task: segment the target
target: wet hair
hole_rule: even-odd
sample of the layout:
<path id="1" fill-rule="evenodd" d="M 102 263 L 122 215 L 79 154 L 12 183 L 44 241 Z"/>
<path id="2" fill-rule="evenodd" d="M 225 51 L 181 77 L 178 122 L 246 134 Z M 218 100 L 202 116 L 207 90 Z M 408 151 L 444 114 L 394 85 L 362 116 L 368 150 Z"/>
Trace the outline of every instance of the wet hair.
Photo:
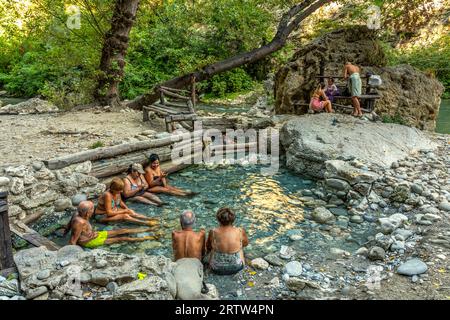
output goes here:
<path id="1" fill-rule="evenodd" d="M 216 217 L 220 224 L 224 226 L 231 225 L 233 224 L 236 218 L 236 216 L 234 212 L 230 209 L 226 207 L 219 209 L 216 214 Z"/>
<path id="2" fill-rule="evenodd" d="M 195 224 L 196 220 L 196 216 L 195 216 L 194 212 L 193 212 L 189 210 L 185 210 L 180 216 L 180 223 L 183 229 L 187 227 L 191 227 Z"/>
<path id="3" fill-rule="evenodd" d="M 127 175 L 131 174 L 134 170 L 133 169 L 131 164 L 130 164 L 126 171 Z"/>
<path id="4" fill-rule="evenodd" d="M 124 187 L 124 183 L 122 179 L 118 178 L 114 178 L 111 183 L 109 189 L 113 191 L 123 191 Z"/>
<path id="5" fill-rule="evenodd" d="M 146 168 L 151 165 L 154 161 L 159 160 L 160 160 L 159 156 L 156 154 L 151 154 L 147 159 L 144 164 L 144 168 Z"/>

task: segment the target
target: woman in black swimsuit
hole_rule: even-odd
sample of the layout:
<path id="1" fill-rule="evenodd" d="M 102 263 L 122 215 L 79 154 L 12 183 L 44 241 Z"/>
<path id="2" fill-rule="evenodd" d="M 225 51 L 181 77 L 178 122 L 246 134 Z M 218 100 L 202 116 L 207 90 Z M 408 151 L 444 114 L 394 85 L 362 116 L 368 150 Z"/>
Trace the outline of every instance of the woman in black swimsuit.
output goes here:
<path id="1" fill-rule="evenodd" d="M 156 196 L 148 191 L 148 185 L 145 178 L 143 177 L 144 171 L 142 165 L 135 163 L 128 168 L 127 174 L 128 174 L 124 181 L 125 186 L 122 195 L 125 201 L 129 200 L 143 203 L 153 205 L 160 206 L 164 203 Z"/>
<path id="2" fill-rule="evenodd" d="M 145 179 L 149 187 L 148 190 L 154 193 L 164 193 L 177 196 L 192 196 L 198 194 L 191 191 L 186 191 L 169 185 L 167 181 L 167 173 L 161 170 L 159 156 L 155 154 L 151 154 L 145 166 Z"/>

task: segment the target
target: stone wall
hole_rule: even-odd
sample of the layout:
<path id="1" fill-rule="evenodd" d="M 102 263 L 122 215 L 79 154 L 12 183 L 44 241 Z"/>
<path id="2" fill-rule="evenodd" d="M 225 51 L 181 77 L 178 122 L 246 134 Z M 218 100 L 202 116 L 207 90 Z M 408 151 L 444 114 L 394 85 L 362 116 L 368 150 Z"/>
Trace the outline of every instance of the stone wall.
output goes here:
<path id="1" fill-rule="evenodd" d="M 92 167 L 92 163 L 88 161 L 58 170 L 48 170 L 42 162 L 35 162 L 31 165 L 27 166 L 23 165 L 16 167 L 8 167 L 0 171 L 0 191 L 8 191 L 9 215 L 12 221 L 16 220 L 23 220 L 31 216 L 43 216 L 57 212 L 62 212 L 66 209 L 72 207 L 72 197 L 78 194 L 84 194 L 88 198 L 95 198 L 105 191 L 106 187 L 104 184 L 100 183 L 98 179 L 89 175 Z"/>
<path id="2" fill-rule="evenodd" d="M 320 75 L 322 63 L 324 68 L 324 75 L 343 75 L 343 66 L 347 60 L 360 66 L 364 75 L 368 72 L 373 72 L 381 76 L 383 84 L 378 91 L 382 97 L 377 103 L 375 110 L 378 115 L 399 115 L 410 125 L 421 129 L 434 130 L 440 104 L 440 98 L 443 92 L 443 86 L 439 81 L 422 73 L 409 66 L 386 67 L 387 60 L 382 47 L 378 41 L 376 33 L 364 27 L 354 27 L 329 33 L 319 38 L 297 51 L 291 60 L 277 72 L 275 79 L 275 111 L 279 114 L 303 114 L 307 113 L 311 92 L 319 85 L 316 76 Z M 345 85 L 344 80 L 339 80 L 337 85 Z"/>

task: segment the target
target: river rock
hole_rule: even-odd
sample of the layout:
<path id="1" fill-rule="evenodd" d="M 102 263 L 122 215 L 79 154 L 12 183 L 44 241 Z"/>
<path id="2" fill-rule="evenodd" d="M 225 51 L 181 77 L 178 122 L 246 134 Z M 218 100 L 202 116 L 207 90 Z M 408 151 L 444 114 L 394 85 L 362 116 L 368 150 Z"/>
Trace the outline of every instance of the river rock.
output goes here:
<path id="1" fill-rule="evenodd" d="M 36 288 L 27 290 L 26 293 L 26 299 L 28 299 L 28 300 L 37 298 L 47 293 L 48 292 L 48 288 L 45 286 L 41 286 Z"/>
<path id="2" fill-rule="evenodd" d="M 57 212 L 63 212 L 64 210 L 72 207 L 72 204 L 71 199 L 67 198 L 63 198 L 56 200 L 53 205 L 54 205 L 54 210 Z"/>
<path id="3" fill-rule="evenodd" d="M 87 200 L 87 196 L 84 194 L 78 194 L 74 196 L 73 196 L 71 200 L 73 206 L 78 206 L 82 201 L 86 201 Z"/>
<path id="4" fill-rule="evenodd" d="M 301 262 L 296 261 L 291 261 L 286 264 L 284 270 L 285 268 L 285 272 L 291 277 L 296 277 L 301 275 L 303 271 Z"/>
<path id="5" fill-rule="evenodd" d="M 374 246 L 369 250 L 368 257 L 371 260 L 384 260 L 386 254 L 384 249 L 380 247 Z"/>
<path id="6" fill-rule="evenodd" d="M 251 261 L 251 266 L 252 266 L 257 269 L 264 270 L 268 268 L 269 267 L 269 263 L 265 260 L 261 258 L 256 258 Z"/>
<path id="7" fill-rule="evenodd" d="M 291 277 L 286 281 L 286 285 L 289 290 L 294 291 L 296 292 L 304 289 L 306 285 L 306 283 L 302 280 L 298 278 L 294 277 Z"/>
<path id="8" fill-rule="evenodd" d="M 270 265 L 277 266 L 284 266 L 285 262 L 275 254 L 268 254 L 270 255 L 266 255 L 264 258 Z"/>
<path id="9" fill-rule="evenodd" d="M 335 218 L 333 214 L 327 209 L 323 207 L 317 207 L 312 213 L 312 219 L 317 222 L 323 224 L 331 224 L 335 222 Z"/>
<path id="10" fill-rule="evenodd" d="M 136 280 L 132 282 L 124 284 L 117 289 L 114 299 L 121 300 L 171 300 L 172 298 L 170 293 L 166 282 L 162 279 L 156 276 L 151 276 L 151 275 L 141 280 Z"/>
<path id="11" fill-rule="evenodd" d="M 329 187 L 336 190 L 341 191 L 348 191 L 351 187 L 349 183 L 344 180 L 331 178 L 325 180 L 325 184 Z"/>
<path id="12" fill-rule="evenodd" d="M 428 270 L 428 266 L 421 260 L 417 258 L 413 258 L 400 265 L 396 272 L 399 274 L 409 276 L 418 275 L 424 273 Z"/>
<path id="13" fill-rule="evenodd" d="M 334 215 L 339 216 L 346 216 L 348 215 L 348 211 L 346 209 L 342 208 L 331 208 L 328 210 L 334 214 Z"/>
<path id="14" fill-rule="evenodd" d="M 42 100 L 38 98 L 33 98 L 26 101 L 13 105 L 7 105 L 1 108 L 0 109 L 0 114 L 4 113 L 15 114 L 24 114 L 45 113 L 50 113 L 57 112 L 58 108 L 54 105 L 47 101 Z"/>
<path id="15" fill-rule="evenodd" d="M 422 186 L 418 184 L 415 183 L 411 185 L 411 191 L 419 195 L 422 195 L 423 191 L 424 191 Z"/>
<path id="16" fill-rule="evenodd" d="M 323 113 L 312 115 L 306 115 L 299 117 L 294 117 L 285 123 L 280 132 L 280 140 L 286 151 L 286 165 L 295 172 L 303 175 L 305 174 L 319 178 L 342 178 L 351 184 L 360 182 L 371 183 L 377 178 L 376 174 L 356 168 L 339 159 L 359 159 L 370 165 L 375 164 L 387 167 L 394 161 L 408 156 L 410 152 L 420 149 L 436 148 L 437 144 L 433 142 L 420 131 L 416 129 L 396 124 L 376 123 L 364 121 L 344 115 Z M 333 119 L 337 119 L 339 126 L 332 126 Z M 334 161 L 326 168 L 325 161 Z M 330 173 L 325 177 L 325 169 Z M 356 176 L 347 173 L 357 172 Z"/>
<path id="17" fill-rule="evenodd" d="M 439 205 L 439 209 L 442 210 L 449 212 L 450 212 L 450 203 L 448 202 L 441 202 Z"/>
<path id="18" fill-rule="evenodd" d="M 8 280 L 0 282 L 0 296 L 12 297 L 19 294 L 19 287 L 18 280 L 16 279 L 11 279 L 13 280 Z"/>
<path id="19" fill-rule="evenodd" d="M 18 178 L 14 177 L 11 182 L 10 191 L 12 194 L 17 195 L 21 194 L 24 190 L 24 184 L 23 179 Z"/>
<path id="20" fill-rule="evenodd" d="M 7 177 L 0 177 L 0 187 L 8 186 L 10 182 L 10 179 Z"/>
<path id="21" fill-rule="evenodd" d="M 176 261 L 176 266 L 174 272 L 174 276 L 176 281 L 177 291 L 177 298 L 183 300 L 187 300 L 200 299 L 202 295 L 201 291 L 202 287 L 203 275 L 203 266 L 200 260 L 193 258 L 184 258 Z"/>

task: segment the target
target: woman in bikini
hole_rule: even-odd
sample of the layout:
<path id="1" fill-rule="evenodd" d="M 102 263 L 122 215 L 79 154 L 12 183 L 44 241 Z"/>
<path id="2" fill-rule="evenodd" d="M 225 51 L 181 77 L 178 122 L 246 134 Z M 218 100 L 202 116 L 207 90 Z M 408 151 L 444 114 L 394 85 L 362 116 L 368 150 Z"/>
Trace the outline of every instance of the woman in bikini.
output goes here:
<path id="1" fill-rule="evenodd" d="M 147 191 L 148 185 L 143 175 L 145 172 L 143 169 L 141 164 L 136 163 L 129 166 L 127 172 L 127 176 L 124 180 L 124 190 L 122 194 L 125 201 L 129 200 L 143 203 L 152 205 L 161 206 L 163 203 L 157 196 Z"/>
<path id="2" fill-rule="evenodd" d="M 220 208 L 217 213 L 216 216 L 220 226 L 210 231 L 207 241 L 206 247 L 209 254 L 209 268 L 215 273 L 221 275 L 231 275 L 238 272 L 244 268 L 245 264 L 243 249 L 249 243 L 248 238 L 244 229 L 235 227 L 233 225 L 236 217 L 233 211 L 228 208 Z"/>
<path id="3" fill-rule="evenodd" d="M 167 181 L 167 173 L 161 170 L 159 156 L 155 154 L 151 154 L 145 166 L 145 179 L 149 186 L 148 190 L 153 193 L 164 193 L 177 196 L 191 196 L 197 194 L 197 193 L 190 191 L 186 191 L 169 185 Z"/>
<path id="4" fill-rule="evenodd" d="M 331 113 L 335 111 L 332 109 L 332 105 L 330 101 L 326 95 L 324 90 L 325 86 L 324 84 L 320 84 L 313 93 L 310 103 L 310 110 L 312 110 L 315 112 L 319 112 L 325 109 L 326 113 Z M 321 98 L 323 99 L 321 102 Z"/>
<path id="5" fill-rule="evenodd" d="M 117 222 L 124 222 L 122 221 L 144 225 L 153 226 L 159 224 L 157 219 L 150 218 L 144 215 L 138 214 L 134 211 L 128 208 L 121 198 L 121 192 L 123 192 L 124 186 L 124 182 L 119 178 L 115 178 L 111 183 L 109 189 L 99 198 L 97 206 L 95 210 L 95 217 L 100 223 Z"/>

